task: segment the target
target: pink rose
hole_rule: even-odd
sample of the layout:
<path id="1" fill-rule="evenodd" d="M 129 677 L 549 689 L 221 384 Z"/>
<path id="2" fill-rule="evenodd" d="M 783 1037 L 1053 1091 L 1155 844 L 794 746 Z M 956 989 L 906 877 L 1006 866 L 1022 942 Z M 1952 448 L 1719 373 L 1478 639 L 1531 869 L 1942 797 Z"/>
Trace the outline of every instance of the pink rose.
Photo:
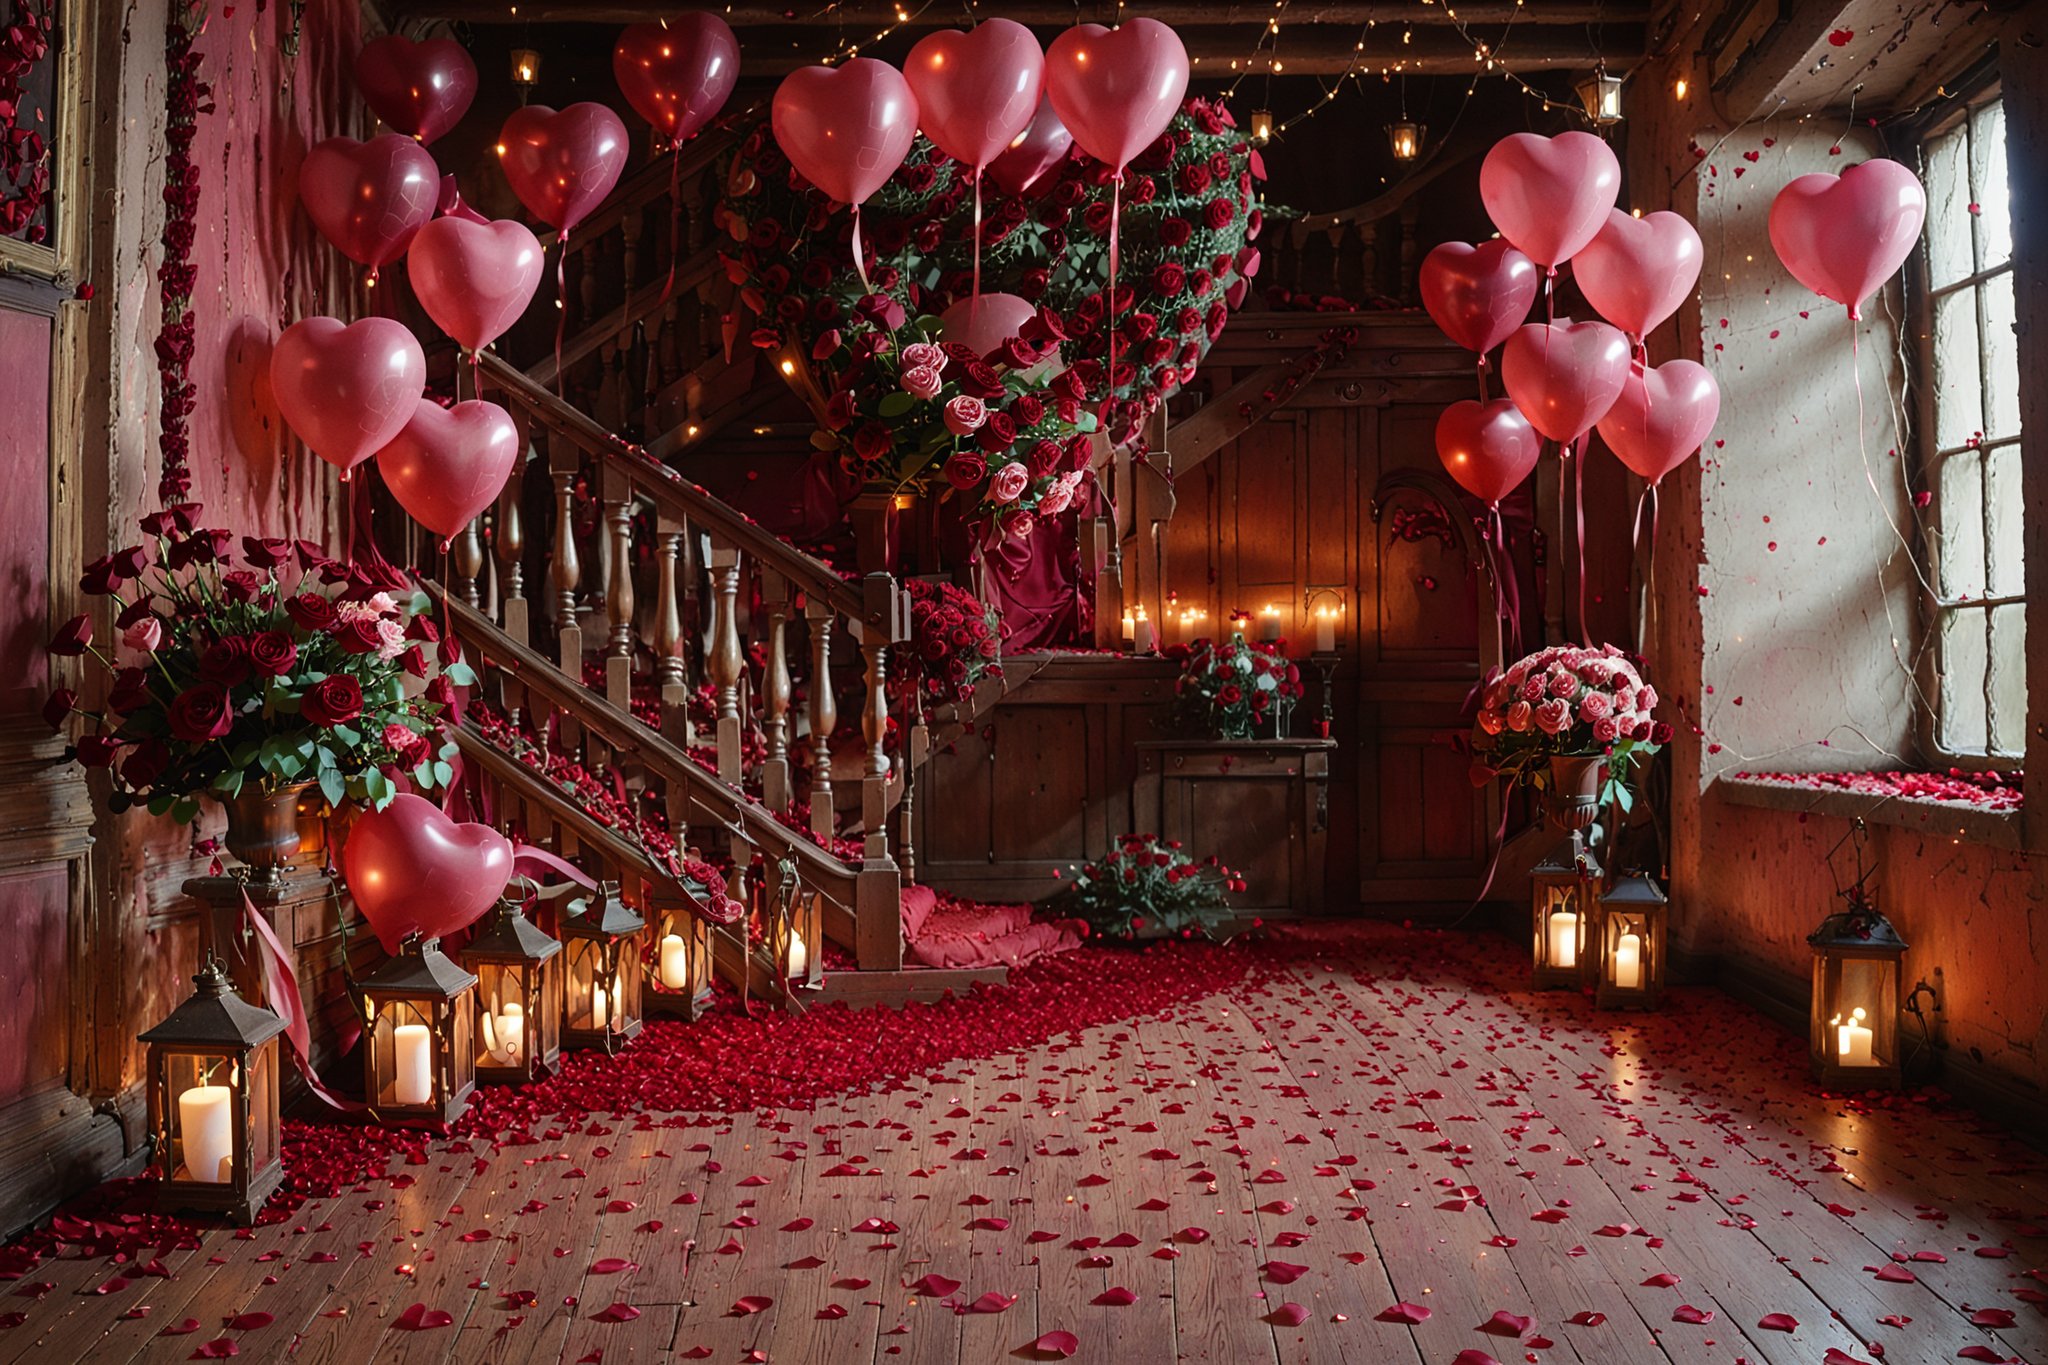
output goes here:
<path id="1" fill-rule="evenodd" d="M 132 649 L 145 653 L 153 653 L 161 643 L 163 631 L 161 622 L 155 616 L 147 616 L 127 628 L 122 635 L 123 643 Z"/>
<path id="2" fill-rule="evenodd" d="M 1540 700 L 1546 695 L 1547 681 L 1545 676 L 1539 673 L 1530 675 L 1523 680 L 1518 691 L 1519 698 L 1532 703 Z"/>
<path id="3" fill-rule="evenodd" d="M 1644 684 L 1636 699 L 1636 709 L 1646 713 L 1652 711 L 1656 707 L 1658 699 L 1653 687 Z"/>
<path id="4" fill-rule="evenodd" d="M 1075 488 L 1075 476 L 1067 475 L 1055 481 L 1041 497 L 1036 509 L 1041 516 L 1054 516 L 1064 511 L 1071 505 Z"/>
<path id="5" fill-rule="evenodd" d="M 1533 720 L 1533 708 L 1529 702 L 1519 700 L 1514 702 L 1507 708 L 1505 717 L 1508 730 L 1518 733 L 1526 733 L 1531 727 Z"/>
<path id="6" fill-rule="evenodd" d="M 1506 703 L 1509 692 L 1509 685 L 1505 678 L 1497 678 L 1487 684 L 1483 694 L 1482 706 L 1491 709 L 1501 709 Z"/>
<path id="7" fill-rule="evenodd" d="M 1505 715 L 1498 709 L 1487 708 L 1480 711 L 1477 717 L 1478 727 L 1488 735 L 1499 735 L 1506 726 Z"/>
<path id="8" fill-rule="evenodd" d="M 1579 680 L 1574 672 L 1566 667 L 1554 667 L 1547 676 L 1548 691 L 1554 696 L 1562 698 L 1574 695 L 1579 687 Z"/>
<path id="9" fill-rule="evenodd" d="M 944 370 L 948 361 L 946 354 L 939 346 L 928 342 L 917 342 L 903 348 L 901 360 L 905 368 L 928 368 L 936 373 Z"/>
<path id="10" fill-rule="evenodd" d="M 1029 473 L 1023 462 L 1013 461 L 998 469 L 991 480 L 988 493 L 989 501 L 999 506 L 1013 503 L 1023 494 L 1029 483 Z"/>
<path id="11" fill-rule="evenodd" d="M 378 655 L 381 660 L 391 660 L 404 652 L 407 646 L 404 628 L 395 621 L 381 618 L 375 625 L 379 639 Z"/>
<path id="12" fill-rule="evenodd" d="M 982 426 L 987 419 L 987 408 L 983 400 L 969 395 L 958 395 L 944 405 L 943 419 L 948 431 L 955 436 L 965 436 L 972 433 Z"/>
<path id="13" fill-rule="evenodd" d="M 1607 694 L 1591 690 L 1580 703 L 1578 710 L 1578 718 L 1583 721 L 1596 722 L 1609 717 L 1612 702 Z"/>
<path id="14" fill-rule="evenodd" d="M 910 366 L 901 371 L 900 382 L 902 389 L 918 399 L 929 400 L 937 396 L 942 384 L 938 370 L 929 366 Z"/>
<path id="15" fill-rule="evenodd" d="M 1030 512 L 1019 509 L 1006 514 L 1002 523 L 1003 531 L 1008 537 L 1019 540 L 1029 538 L 1035 526 L 1035 520 Z"/>
<path id="16" fill-rule="evenodd" d="M 1537 727 L 1545 734 L 1555 736 L 1567 728 L 1570 722 L 1570 706 L 1563 698 L 1550 698 L 1534 707 L 1534 717 Z"/>
<path id="17" fill-rule="evenodd" d="M 1593 736 L 1596 742 L 1605 744 L 1614 742 L 1619 735 L 1619 727 L 1614 719 L 1604 717 L 1593 722 Z"/>

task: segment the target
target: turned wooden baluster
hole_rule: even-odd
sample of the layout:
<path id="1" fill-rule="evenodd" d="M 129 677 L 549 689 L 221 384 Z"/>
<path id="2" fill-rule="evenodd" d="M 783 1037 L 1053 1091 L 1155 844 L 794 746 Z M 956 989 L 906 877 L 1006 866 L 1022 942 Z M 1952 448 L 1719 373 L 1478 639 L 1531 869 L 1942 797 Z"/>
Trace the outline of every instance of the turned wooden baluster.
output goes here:
<path id="1" fill-rule="evenodd" d="M 570 321 L 570 333 L 590 326 L 598 316 L 597 303 L 598 264 L 600 241 L 596 236 L 581 239 L 579 257 L 581 267 L 578 285 L 578 313 Z"/>
<path id="2" fill-rule="evenodd" d="M 920 716 L 907 735 L 902 777 L 904 788 L 898 812 L 898 858 L 905 883 L 914 883 L 916 879 L 915 826 L 915 799 L 919 773 L 929 754 L 931 732 Z"/>
<path id="3" fill-rule="evenodd" d="M 623 261 L 622 280 L 622 291 L 624 300 L 630 303 L 634 289 L 639 282 L 638 261 L 643 224 L 643 210 L 637 207 L 627 210 L 622 216 Z"/>
<path id="4" fill-rule="evenodd" d="M 714 545 L 708 558 L 714 593 L 712 632 L 709 654 L 709 676 L 715 688 L 717 724 L 717 768 L 720 778 L 731 785 L 740 786 L 743 775 L 739 689 L 743 671 L 743 654 L 738 623 L 738 595 L 740 580 L 740 557 L 737 548 Z"/>
<path id="5" fill-rule="evenodd" d="M 830 739 L 838 718 L 830 674 L 830 648 L 834 617 L 830 606 L 814 598 L 806 600 L 806 613 L 811 635 L 812 661 L 808 691 L 808 709 L 813 762 L 813 777 L 810 798 L 812 831 L 819 839 L 829 841 L 836 831 L 831 770 Z"/>
<path id="6" fill-rule="evenodd" d="M 658 571 L 658 600 L 656 612 L 656 678 L 662 701 L 662 733 L 678 746 L 686 748 L 694 743 L 688 711 L 687 640 L 684 631 L 677 566 L 685 539 L 683 524 L 663 514 L 658 521 L 657 561 Z"/>
<path id="7" fill-rule="evenodd" d="M 780 573 L 764 570 L 762 588 L 768 619 L 763 676 L 766 752 L 762 775 L 763 802 L 779 812 L 788 808 L 791 796 L 789 776 L 789 708 L 793 688 L 786 647 L 786 631 L 791 595 L 788 582 Z"/>
<path id="8" fill-rule="evenodd" d="M 861 646 L 865 661 L 865 694 L 861 724 L 866 745 L 863 769 L 863 825 L 865 832 L 865 856 L 886 857 L 888 852 L 887 809 L 887 777 L 889 765 L 885 745 L 888 716 L 886 663 L 888 646 L 884 633 L 864 625 Z"/>
<path id="9" fill-rule="evenodd" d="M 500 495 L 496 511 L 495 548 L 499 563 L 499 584 L 503 627 L 514 640 L 522 644 L 530 643 L 527 601 L 524 595 L 522 554 L 524 549 L 523 524 L 521 507 L 524 479 L 524 459 L 517 462 Z"/>
<path id="10" fill-rule="evenodd" d="M 649 401 L 682 374 L 679 336 L 681 328 L 681 299 L 672 298 L 663 312 L 657 344 L 653 349 L 653 378 L 648 387 Z"/>
<path id="11" fill-rule="evenodd" d="M 463 600 L 471 607 L 477 606 L 479 601 L 478 580 L 482 569 L 483 557 L 478 532 L 478 522 L 473 519 L 449 547 L 451 563 Z"/>
<path id="12" fill-rule="evenodd" d="M 632 514 L 635 506 L 631 481 L 624 471 L 608 465 L 604 473 L 604 496 L 610 560 L 606 596 L 606 607 L 609 631 L 606 654 L 606 695 L 613 705 L 629 712 L 633 651 L 635 596 L 632 572 Z"/>
<path id="13" fill-rule="evenodd" d="M 556 518 L 550 580 L 554 593 L 554 610 L 560 667 L 573 678 L 580 678 L 583 646 L 575 596 L 582 576 L 582 565 L 576 542 L 575 517 L 575 483 L 579 470 L 579 450 L 565 439 L 549 439 L 548 456 L 556 494 Z"/>

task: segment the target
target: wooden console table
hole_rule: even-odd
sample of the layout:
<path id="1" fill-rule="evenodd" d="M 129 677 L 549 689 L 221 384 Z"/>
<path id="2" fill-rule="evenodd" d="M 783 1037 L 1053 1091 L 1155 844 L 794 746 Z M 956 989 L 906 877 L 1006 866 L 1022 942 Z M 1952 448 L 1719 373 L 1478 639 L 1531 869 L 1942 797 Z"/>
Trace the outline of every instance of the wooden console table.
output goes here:
<path id="1" fill-rule="evenodd" d="M 1134 793 L 1137 830 L 1177 841 L 1198 858 L 1213 854 L 1244 877 L 1249 890 L 1233 900 L 1242 912 L 1267 915 L 1320 913 L 1324 910 L 1329 768 L 1336 742 L 1326 739 L 1168 740 L 1138 742 L 1139 774 Z"/>

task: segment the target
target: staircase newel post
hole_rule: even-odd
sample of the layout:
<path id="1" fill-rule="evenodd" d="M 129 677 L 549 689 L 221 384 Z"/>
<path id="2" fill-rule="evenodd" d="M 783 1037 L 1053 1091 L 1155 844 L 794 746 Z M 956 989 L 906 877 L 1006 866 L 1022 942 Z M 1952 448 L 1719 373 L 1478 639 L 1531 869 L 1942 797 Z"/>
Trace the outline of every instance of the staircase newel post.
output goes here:
<path id="1" fill-rule="evenodd" d="M 829 604 L 812 598 L 806 601 L 806 614 L 811 633 L 812 661 L 808 697 L 813 776 L 810 796 L 812 833 L 829 842 L 836 828 L 831 770 L 830 738 L 837 721 L 836 701 L 830 675 L 830 653 L 834 614 Z"/>
<path id="2" fill-rule="evenodd" d="M 551 436 L 547 442 L 547 454 L 555 491 L 556 511 L 550 579 L 554 593 L 559 665 L 573 678 L 580 678 L 583 647 L 576 605 L 576 592 L 583 572 L 575 535 L 575 484 L 580 466 L 580 450 L 571 442 Z"/>
<path id="3" fill-rule="evenodd" d="M 864 607 L 860 644 L 866 661 L 866 692 L 862 720 L 866 747 L 862 800 L 865 837 L 861 870 L 855 886 L 856 956 L 861 970 L 899 970 L 902 964 L 901 873 L 889 849 L 887 790 L 889 763 L 885 749 L 888 708 L 886 659 L 890 645 L 910 635 L 909 595 L 886 573 L 870 573 L 863 579 Z"/>
<path id="4" fill-rule="evenodd" d="M 635 503 L 630 479 L 624 470 L 606 466 L 603 473 L 603 492 L 610 549 L 606 601 L 609 630 L 606 664 L 606 695 L 613 705 L 629 712 L 636 601 L 632 570 L 632 515 Z"/>
<path id="5" fill-rule="evenodd" d="M 658 518 L 658 604 L 656 612 L 656 675 L 662 702 L 662 733 L 681 747 L 688 748 L 693 742 L 687 704 L 688 700 L 686 642 L 679 599 L 678 562 L 685 533 L 680 521 L 665 515 Z"/>
<path id="6" fill-rule="evenodd" d="M 738 595 L 740 579 L 740 555 L 736 547 L 712 546 L 709 562 L 715 593 L 709 668 L 711 680 L 716 689 L 717 723 L 717 760 L 719 777 L 729 785 L 740 786 L 743 776 L 739 687 L 743 671 L 743 654 L 738 625 Z"/>
<path id="7" fill-rule="evenodd" d="M 763 682 L 765 720 L 766 754 L 762 775 L 763 802 L 776 811 L 787 810 L 790 798 L 788 750 L 789 728 L 788 716 L 793 687 L 787 656 L 786 631 L 791 595 L 788 580 L 775 571 L 763 569 L 762 586 L 768 621 Z"/>

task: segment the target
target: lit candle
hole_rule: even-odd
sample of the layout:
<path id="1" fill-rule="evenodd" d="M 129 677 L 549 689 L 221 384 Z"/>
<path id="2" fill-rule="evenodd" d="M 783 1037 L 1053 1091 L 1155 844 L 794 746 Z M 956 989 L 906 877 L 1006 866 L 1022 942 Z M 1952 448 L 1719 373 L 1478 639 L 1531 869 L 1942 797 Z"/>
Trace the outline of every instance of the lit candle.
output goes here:
<path id="1" fill-rule="evenodd" d="M 189 1180 L 206 1183 L 225 1183 L 232 1178 L 231 1092 L 228 1086 L 207 1084 L 188 1088 L 179 1095 L 180 1132 L 183 1140 L 185 1166 Z"/>
<path id="2" fill-rule="evenodd" d="M 679 991 L 687 988 L 689 978 L 687 945 L 679 934 L 671 933 L 663 937 L 660 944 L 659 973 L 663 985 L 669 989 Z"/>
<path id="3" fill-rule="evenodd" d="M 1277 605 L 1267 604 L 1260 613 L 1260 640 L 1267 642 L 1279 641 L 1281 634 L 1281 619 Z"/>
<path id="4" fill-rule="evenodd" d="M 1578 916 L 1571 909 L 1559 909 L 1548 917 L 1548 960 L 1551 967 L 1570 969 L 1576 966 Z"/>
<path id="5" fill-rule="evenodd" d="M 1325 605 L 1317 608 L 1315 623 L 1315 650 L 1320 653 L 1334 653 L 1336 649 L 1336 624 L 1339 612 Z"/>
<path id="6" fill-rule="evenodd" d="M 519 1062 L 523 1046 L 524 1022 L 523 1004 L 515 1003 L 506 1003 L 496 1017 L 496 1046 L 493 1050 L 494 1058 L 506 1065 L 515 1065 Z"/>
<path id="7" fill-rule="evenodd" d="M 1149 620 L 1145 607 L 1141 604 L 1137 607 L 1134 628 L 1134 651 L 1142 653 L 1154 652 L 1156 640 L 1153 623 Z"/>
<path id="8" fill-rule="evenodd" d="M 1638 989 L 1641 983 L 1641 938 L 1636 934 L 1629 933 L 1621 935 L 1616 947 L 1613 965 L 1613 980 L 1616 987 L 1623 989 Z"/>
<path id="9" fill-rule="evenodd" d="M 593 1028 L 604 1029 L 609 1027 L 609 999 L 604 986 L 600 983 L 594 983 L 592 989 L 591 1015 Z"/>
<path id="10" fill-rule="evenodd" d="M 1866 1013 L 1860 1006 L 1852 1011 L 1851 1022 L 1843 1025 L 1837 1017 L 1839 1063 L 1844 1066 L 1863 1067 L 1875 1065 L 1873 1044 L 1874 1040 L 1873 1030 L 1864 1024 Z"/>
<path id="11" fill-rule="evenodd" d="M 1122 616 L 1121 621 L 1122 625 L 1121 634 L 1123 645 L 1127 650 L 1134 649 L 1136 636 L 1135 619 L 1131 612 L 1126 611 Z"/>
<path id="12" fill-rule="evenodd" d="M 791 979 L 808 975 L 808 950 L 801 937 L 792 926 L 788 957 L 788 975 Z"/>
<path id="13" fill-rule="evenodd" d="M 429 1103 L 432 1094 L 431 1075 L 431 1036 L 428 1027 L 422 1024 L 399 1025 L 394 1031 L 395 1059 L 394 1095 L 397 1103 L 413 1105 Z"/>

